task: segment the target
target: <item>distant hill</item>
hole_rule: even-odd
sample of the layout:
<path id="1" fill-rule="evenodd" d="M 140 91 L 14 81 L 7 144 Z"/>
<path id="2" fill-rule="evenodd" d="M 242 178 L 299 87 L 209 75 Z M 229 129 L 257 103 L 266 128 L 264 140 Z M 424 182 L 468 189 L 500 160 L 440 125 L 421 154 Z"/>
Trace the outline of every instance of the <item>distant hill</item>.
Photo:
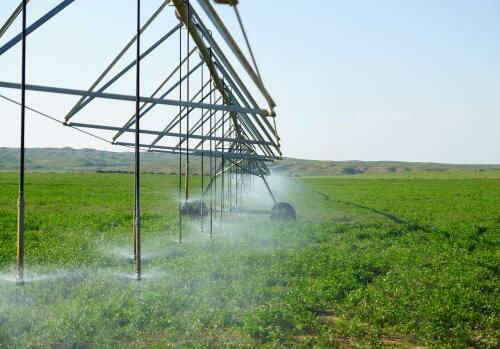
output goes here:
<path id="1" fill-rule="evenodd" d="M 133 166 L 134 154 L 131 152 L 117 152 L 103 151 L 92 149 L 75 149 L 67 148 L 31 148 L 26 150 L 26 170 L 31 171 L 103 171 L 129 172 L 133 171 Z M 146 172 L 177 173 L 178 156 L 171 154 L 149 153 L 141 153 L 141 158 L 142 170 Z M 17 170 L 19 161 L 19 150 L 14 148 L 0 148 L 0 170 Z M 193 171 L 199 171 L 197 165 L 193 162 Z"/>
<path id="2" fill-rule="evenodd" d="M 272 172 L 288 176 L 338 176 L 363 175 L 428 173 L 430 174 L 462 172 L 498 172 L 500 177 L 500 165 L 459 165 L 428 163 L 416 163 L 385 161 L 370 162 L 360 161 L 322 161 L 285 158 L 284 160 L 268 164 Z M 113 152 L 90 149 L 55 148 L 29 148 L 26 153 L 26 171 L 51 171 L 58 172 L 63 171 L 94 172 L 98 171 L 109 172 L 133 172 L 133 162 L 134 154 L 130 152 Z M 178 156 L 173 154 L 147 153 L 141 153 L 141 165 L 144 172 L 173 174 L 178 172 Z M 19 151 L 15 148 L 0 148 L 0 171 L 17 171 L 19 164 Z M 191 165 L 193 173 L 200 173 L 200 163 L 199 158 L 193 158 Z"/>

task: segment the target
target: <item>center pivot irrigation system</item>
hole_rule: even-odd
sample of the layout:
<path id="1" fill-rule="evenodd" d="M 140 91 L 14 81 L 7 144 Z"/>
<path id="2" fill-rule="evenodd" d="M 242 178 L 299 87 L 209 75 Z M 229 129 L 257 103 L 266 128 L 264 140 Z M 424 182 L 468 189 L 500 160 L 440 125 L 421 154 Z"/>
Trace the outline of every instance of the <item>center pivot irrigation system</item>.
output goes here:
<path id="1" fill-rule="evenodd" d="M 295 211 L 291 205 L 277 201 L 266 179 L 270 172 L 266 164 L 281 159 L 280 140 L 276 127 L 275 103 L 264 85 L 237 7 L 238 0 L 215 0 L 215 2 L 232 6 L 249 54 L 249 61 L 209 0 L 165 0 L 145 23 L 141 24 L 141 1 L 137 0 L 137 20 L 134 27 L 135 34 L 87 90 L 26 84 L 26 45 L 28 36 L 59 14 L 77 0 L 64 0 L 28 26 L 26 19 L 28 0 L 23 0 L 0 29 L 0 40 L 19 16 L 22 16 L 22 31 L 0 47 L 0 57 L 18 44 L 22 45 L 21 64 L 22 70 L 21 83 L 0 81 L 0 88 L 21 90 L 21 102 L 0 95 L 4 99 L 21 106 L 20 171 L 18 210 L 17 278 L 21 284 L 24 279 L 24 221 L 25 213 L 24 190 L 25 155 L 25 113 L 27 109 L 114 145 L 135 148 L 134 191 L 134 217 L 133 226 L 135 273 L 137 279 L 141 279 L 140 158 L 140 151 L 179 154 L 179 242 L 182 242 L 182 218 L 187 216 L 201 218 L 201 230 L 205 219 L 210 222 L 205 229 L 212 235 L 214 216 L 222 217 L 224 212 L 239 211 L 243 195 L 252 189 L 255 177 L 263 181 L 274 203 L 269 213 L 271 219 L 295 219 Z M 149 96 L 141 95 L 141 62 L 170 39 L 178 42 L 178 63 Z M 80 97 L 61 121 L 26 105 L 26 90 Z M 85 122 L 82 110 L 94 101 L 107 101 L 111 100 L 135 102 L 135 112 L 122 120 L 119 127 L 103 116 L 98 124 Z M 166 10 L 176 16 L 175 25 L 144 51 L 141 47 L 141 37 L 150 25 Z M 194 200 L 190 197 L 190 156 L 201 162 L 201 197 Z M 135 67 L 135 95 L 111 93 L 107 90 Z M 162 107 L 167 109 L 155 126 L 145 129 L 139 126 L 152 111 Z M 122 69 L 118 69 L 119 64 L 135 46 L 134 59 Z M 202 18 L 214 28 L 224 45 L 224 50 Z M 239 68 L 239 74 L 224 51 L 228 49 Z M 267 104 L 266 109 L 258 106 L 258 97 Z M 108 136 L 98 136 L 91 132 L 106 132 Z"/>

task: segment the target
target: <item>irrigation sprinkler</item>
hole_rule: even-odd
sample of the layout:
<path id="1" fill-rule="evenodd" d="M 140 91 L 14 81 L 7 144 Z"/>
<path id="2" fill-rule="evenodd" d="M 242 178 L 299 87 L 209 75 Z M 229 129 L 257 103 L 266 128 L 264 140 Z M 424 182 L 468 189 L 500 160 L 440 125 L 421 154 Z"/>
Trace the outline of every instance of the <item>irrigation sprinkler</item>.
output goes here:
<path id="1" fill-rule="evenodd" d="M 275 103 L 264 84 L 235 0 L 215 0 L 216 4 L 232 5 L 251 59 L 246 58 L 234 37 L 209 0 L 164 0 L 145 22 L 141 24 L 141 0 L 136 1 L 135 34 L 90 85 L 86 90 L 62 86 L 26 84 L 26 38 L 57 16 L 63 16 L 65 8 L 83 3 L 76 0 L 62 0 L 30 25 L 25 24 L 28 0 L 22 0 L 0 28 L 0 40 L 6 36 L 18 17 L 22 15 L 22 31 L 0 45 L 0 58 L 18 43 L 22 44 L 21 66 L 22 76 L 20 83 L 4 81 L 0 75 L 0 88 L 21 90 L 21 125 L 17 244 L 17 278 L 22 282 L 24 275 L 24 234 L 25 112 L 27 108 L 57 121 L 66 127 L 73 128 L 117 146 L 134 148 L 134 183 L 133 244 L 136 280 L 141 280 L 141 222 L 140 205 L 141 151 L 178 155 L 178 241 L 183 241 L 183 217 L 189 220 L 199 219 L 202 233 L 207 218 L 207 228 L 210 238 L 214 235 L 214 219 L 219 218 L 221 223 L 224 216 L 233 212 L 241 212 L 244 198 L 254 187 L 255 179 L 261 179 L 273 202 L 272 209 L 263 211 L 273 220 L 295 219 L 295 211 L 291 205 L 278 201 L 267 180 L 270 173 L 268 163 L 280 160 L 282 156 L 280 140 L 276 127 Z M 61 121 L 26 106 L 26 91 L 77 98 Z M 178 60 L 172 70 L 167 64 L 153 67 L 162 79 L 160 84 L 151 89 L 152 93 L 143 95 L 148 83 L 141 75 L 141 67 L 148 66 L 150 58 L 159 52 L 159 48 L 178 39 Z M 97 102 L 118 101 L 135 103 L 134 113 L 112 116 L 121 119 L 119 127 L 114 119 L 103 117 L 97 122 L 90 122 L 90 107 Z M 149 33 L 153 23 L 159 22 L 160 15 L 172 10 L 172 23 L 165 32 L 148 47 L 141 49 L 141 38 Z M 135 67 L 135 94 L 108 92 L 133 71 Z M 192 167 L 197 158 L 201 163 L 201 197 L 193 200 Z M 152 126 L 143 127 L 153 112 L 160 109 L 163 117 Z M 135 45 L 134 59 L 130 62 L 124 61 Z M 194 63 L 193 56 L 196 51 L 200 59 Z M 225 51 L 233 56 L 231 60 Z"/>

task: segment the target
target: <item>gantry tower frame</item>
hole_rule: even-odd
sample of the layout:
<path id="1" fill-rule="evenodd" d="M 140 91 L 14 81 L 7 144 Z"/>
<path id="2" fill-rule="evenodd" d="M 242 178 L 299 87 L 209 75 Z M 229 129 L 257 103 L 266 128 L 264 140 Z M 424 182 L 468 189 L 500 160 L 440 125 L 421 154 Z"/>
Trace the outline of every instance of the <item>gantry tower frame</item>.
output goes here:
<path id="1" fill-rule="evenodd" d="M 26 83 L 26 46 L 29 35 L 58 15 L 77 0 L 64 0 L 28 26 L 26 19 L 29 0 L 22 0 L 0 29 L 0 41 L 18 17 L 22 16 L 22 31 L 0 46 L 0 57 L 18 44 L 22 45 L 21 63 L 22 77 L 20 83 L 0 80 L 0 88 L 21 90 L 20 171 L 18 209 L 17 275 L 21 284 L 24 278 L 24 206 L 25 136 L 26 91 L 32 91 L 80 97 L 60 122 L 65 126 L 88 132 L 95 130 L 114 132 L 108 141 L 114 145 L 134 148 L 134 254 L 136 278 L 141 279 L 140 168 L 140 151 L 178 154 L 180 163 L 179 174 L 180 180 L 182 175 L 181 164 L 185 157 L 185 170 L 184 197 L 179 196 L 179 220 L 183 219 L 181 202 L 189 203 L 190 156 L 208 159 L 210 180 L 205 184 L 202 179 L 202 198 L 210 193 L 210 236 L 212 236 L 213 192 L 219 178 L 221 191 L 220 214 L 224 209 L 224 204 L 227 200 L 231 211 L 234 198 L 237 206 L 241 202 L 243 190 L 252 182 L 251 177 L 261 177 L 275 204 L 276 199 L 266 179 L 270 174 L 267 163 L 282 159 L 280 140 L 276 127 L 275 102 L 264 85 L 239 14 L 236 0 L 219 0 L 214 2 L 229 4 L 233 6 L 241 27 L 253 65 L 247 58 L 209 0 L 165 0 L 146 22 L 141 23 L 141 0 L 136 0 L 136 11 L 135 34 L 87 90 L 31 84 Z M 169 39 L 174 41 L 176 32 L 179 34 L 179 64 L 168 73 L 152 94 L 145 96 L 141 94 L 141 66 L 147 58 Z M 77 121 L 78 116 L 83 118 L 84 108 L 95 100 L 109 100 L 135 102 L 135 110 L 121 126 L 107 124 L 105 120 L 98 124 Z M 178 23 L 160 37 L 156 42 L 145 49 L 141 48 L 141 36 L 163 11 L 167 11 L 168 4 L 173 6 Z M 150 129 L 141 128 L 140 123 L 153 109 L 162 106 L 179 107 L 179 112 L 164 125 Z M 109 88 L 135 68 L 135 95 L 109 93 Z M 218 33 L 247 78 L 253 83 L 252 89 L 247 85 L 218 42 L 201 15 L 199 9 Z M 113 75 L 112 72 L 135 45 L 135 59 Z M 200 88 L 194 93 L 190 89 L 194 75 L 201 72 Z M 268 105 L 264 108 L 259 106 L 255 94 L 255 90 Z M 229 196 L 225 198 L 235 179 L 236 198 L 229 191 Z M 141 142 L 141 136 L 155 136 L 152 142 Z M 183 37 L 186 43 L 186 52 L 181 51 Z M 126 135 L 134 135 L 133 141 L 126 141 Z M 200 116 L 193 118 L 194 111 L 200 111 Z M 164 140 L 176 140 L 173 144 L 166 144 Z M 183 239 L 179 223 L 179 241 Z M 205 175 L 205 168 L 202 164 L 201 177 Z M 179 94 L 179 99 L 172 96 L 176 90 Z M 203 74 L 209 72 L 206 81 Z M 202 202 L 202 226 L 204 203 Z M 198 9 L 192 5 L 196 1 Z M 228 183 L 223 179 L 228 175 Z"/>

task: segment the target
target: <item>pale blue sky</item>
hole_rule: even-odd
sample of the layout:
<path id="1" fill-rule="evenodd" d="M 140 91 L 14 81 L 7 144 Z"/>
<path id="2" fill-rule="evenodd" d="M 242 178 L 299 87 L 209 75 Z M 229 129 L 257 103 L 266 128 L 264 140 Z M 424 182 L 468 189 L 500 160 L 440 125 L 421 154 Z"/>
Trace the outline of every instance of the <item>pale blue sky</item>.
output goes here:
<path id="1" fill-rule="evenodd" d="M 278 124 L 285 156 L 329 160 L 392 160 L 464 163 L 500 163 L 500 1 L 340 1 L 240 0 L 240 10 L 250 36 L 264 80 L 277 103 Z M 133 34 L 134 0 L 78 0 L 30 39 L 29 83 L 86 88 Z M 29 114 L 27 147 L 66 146 L 119 150 Z M 0 146 L 17 146 L 19 110 L 0 99 Z M 74 100 L 29 93 L 28 104 L 61 118 Z M 0 58 L 0 80 L 15 81 L 19 78 L 19 46 Z M 31 0 L 30 19 L 34 19 L 58 2 L 54 0 Z M 19 0 L 2 0 L 0 7 L 0 23 L 4 21 Z M 170 7 L 164 21 L 151 28 L 151 40 L 176 22 L 172 21 L 162 28 L 172 14 Z M 145 79 L 155 79 L 155 69 L 163 62 L 160 57 L 151 61 L 151 71 L 145 70 Z M 159 0 L 143 0 L 145 17 L 160 4 Z M 133 84 L 126 79 L 118 89 L 133 94 Z M 221 13 L 231 26 L 234 22 L 233 13 L 223 9 Z M 0 45 L 9 39 L 21 23 L 17 23 L 0 41 Z M 120 105 L 117 109 L 130 115 L 133 105 Z M 18 99 L 18 92 L 0 89 L 0 93 Z M 165 47 L 165 56 L 179 54 L 172 48 Z M 145 36 L 144 45 L 151 41 Z"/>

